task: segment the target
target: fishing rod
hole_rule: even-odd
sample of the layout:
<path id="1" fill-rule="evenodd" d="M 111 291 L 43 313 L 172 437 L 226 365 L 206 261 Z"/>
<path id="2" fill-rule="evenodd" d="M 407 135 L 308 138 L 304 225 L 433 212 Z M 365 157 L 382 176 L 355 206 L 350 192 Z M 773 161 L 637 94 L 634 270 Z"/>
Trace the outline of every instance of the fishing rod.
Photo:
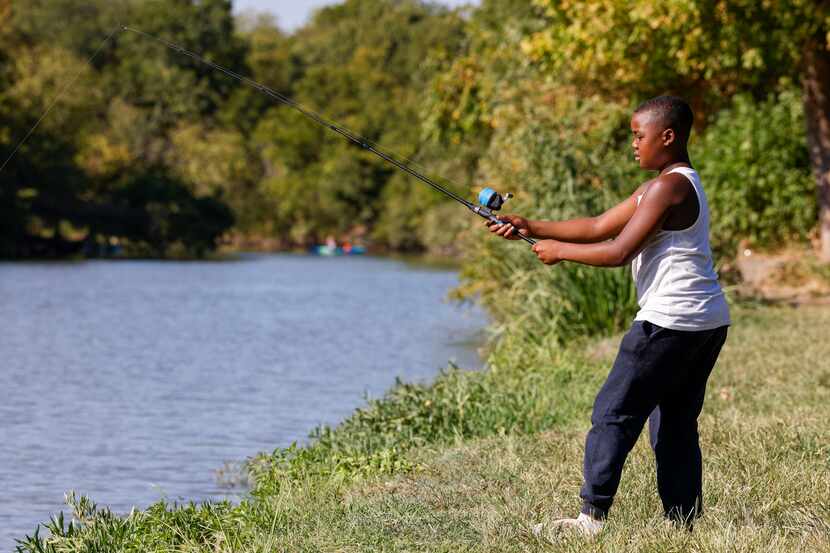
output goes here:
<path id="1" fill-rule="evenodd" d="M 124 25 L 121 30 L 134 33 L 157 42 L 168 48 L 193 59 L 245 84 L 266 95 L 294 109 L 315 122 L 341 135 L 351 142 L 372 153 L 463 205 L 468 209 L 493 224 L 501 225 L 506 224 L 494 214 L 513 196 L 509 193 L 503 195 L 488 187 L 481 190 L 478 196 L 479 205 L 475 204 L 454 193 L 377 146 L 363 137 L 332 121 L 326 119 L 292 99 L 252 79 L 206 59 L 179 45 L 135 28 Z M 531 245 L 536 244 L 535 240 L 517 231 L 515 235 Z"/>

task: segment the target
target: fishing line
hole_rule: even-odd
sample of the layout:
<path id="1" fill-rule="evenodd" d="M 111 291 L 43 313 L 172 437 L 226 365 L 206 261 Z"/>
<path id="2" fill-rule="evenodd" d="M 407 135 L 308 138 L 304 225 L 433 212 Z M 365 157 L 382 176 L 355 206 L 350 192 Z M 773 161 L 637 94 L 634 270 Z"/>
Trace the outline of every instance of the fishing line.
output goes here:
<path id="1" fill-rule="evenodd" d="M 395 156 L 363 137 L 309 109 L 287 96 L 256 81 L 209 60 L 177 44 L 132 27 L 124 26 L 123 30 L 137 34 L 157 42 L 198 62 L 208 66 L 255 89 L 260 92 L 294 109 L 319 124 L 337 133 L 366 150 L 371 152 L 393 165 L 460 203 L 476 214 L 495 224 L 501 225 L 506 224 L 494 214 L 511 195 L 504 197 L 488 187 L 479 195 L 480 205 L 472 203 L 437 183 L 412 167 L 415 163 L 410 160 L 402 161 Z M 532 245 L 535 244 L 535 240 L 516 231 L 516 236 Z M 441 179 L 447 182 L 453 182 L 448 179 Z"/>
<path id="2" fill-rule="evenodd" d="M 87 60 L 85 67 L 80 69 L 71 81 L 62 88 L 47 108 L 13 150 L 0 167 L 0 174 L 4 170 L 6 166 L 54 107 L 58 102 L 66 91 L 73 87 L 87 66 L 91 65 L 94 60 L 99 54 L 107 43 L 115 36 L 115 34 L 122 31 L 123 27 L 118 27 L 110 33 Z"/>

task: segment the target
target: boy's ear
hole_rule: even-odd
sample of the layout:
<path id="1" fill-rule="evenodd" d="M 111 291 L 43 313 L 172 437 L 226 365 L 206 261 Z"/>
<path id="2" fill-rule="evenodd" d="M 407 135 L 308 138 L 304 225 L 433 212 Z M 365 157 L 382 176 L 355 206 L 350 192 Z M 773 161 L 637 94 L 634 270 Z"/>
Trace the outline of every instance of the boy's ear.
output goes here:
<path id="1" fill-rule="evenodd" d="M 668 146 L 672 144 L 676 139 L 676 135 L 674 130 L 670 128 L 663 130 L 662 139 L 664 146 Z"/>

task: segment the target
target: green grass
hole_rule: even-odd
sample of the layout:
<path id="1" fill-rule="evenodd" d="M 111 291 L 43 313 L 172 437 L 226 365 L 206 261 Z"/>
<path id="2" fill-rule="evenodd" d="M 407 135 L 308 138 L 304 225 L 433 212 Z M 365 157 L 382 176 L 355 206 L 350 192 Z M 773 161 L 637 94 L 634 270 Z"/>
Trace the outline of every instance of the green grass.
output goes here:
<path id="1" fill-rule="evenodd" d="M 582 448 L 592 400 L 613 359 L 615 339 L 582 342 L 565 351 L 519 356 L 529 364 L 497 366 L 495 372 L 471 373 L 450 370 L 430 386 L 399 385 L 383 400 L 371 403 L 335 429 L 320 429 L 316 445 L 261 455 L 250 464 L 258 482 L 251 499 L 237 506 L 225 504 L 172 508 L 162 504 L 119 518 L 76 500 L 80 528 L 67 531 L 68 523 L 53 524 L 55 533 L 66 537 L 30 539 L 20 550 L 65 552 L 100 551 L 448 551 L 607 551 L 611 552 L 830 551 L 830 442 L 826 425 L 830 415 L 830 308 L 782 308 L 769 306 L 738 310 L 731 334 L 710 382 L 700 427 L 705 466 L 705 514 L 692 533 L 664 526 L 656 490 L 653 461 L 644 436 L 626 464 L 622 486 L 606 530 L 592 543 L 575 536 L 550 535 L 536 539 L 529 530 L 536 522 L 573 514 L 578 510 Z"/>

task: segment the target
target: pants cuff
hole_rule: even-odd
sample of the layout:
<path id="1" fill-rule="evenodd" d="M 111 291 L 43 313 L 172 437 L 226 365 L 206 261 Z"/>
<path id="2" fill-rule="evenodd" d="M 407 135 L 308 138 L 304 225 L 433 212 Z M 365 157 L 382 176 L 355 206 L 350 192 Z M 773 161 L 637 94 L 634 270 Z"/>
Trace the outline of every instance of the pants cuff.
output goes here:
<path id="1" fill-rule="evenodd" d="M 607 510 L 602 509 L 595 506 L 591 504 L 586 502 L 581 509 L 581 513 L 585 514 L 597 520 L 605 520 L 608 514 Z"/>

